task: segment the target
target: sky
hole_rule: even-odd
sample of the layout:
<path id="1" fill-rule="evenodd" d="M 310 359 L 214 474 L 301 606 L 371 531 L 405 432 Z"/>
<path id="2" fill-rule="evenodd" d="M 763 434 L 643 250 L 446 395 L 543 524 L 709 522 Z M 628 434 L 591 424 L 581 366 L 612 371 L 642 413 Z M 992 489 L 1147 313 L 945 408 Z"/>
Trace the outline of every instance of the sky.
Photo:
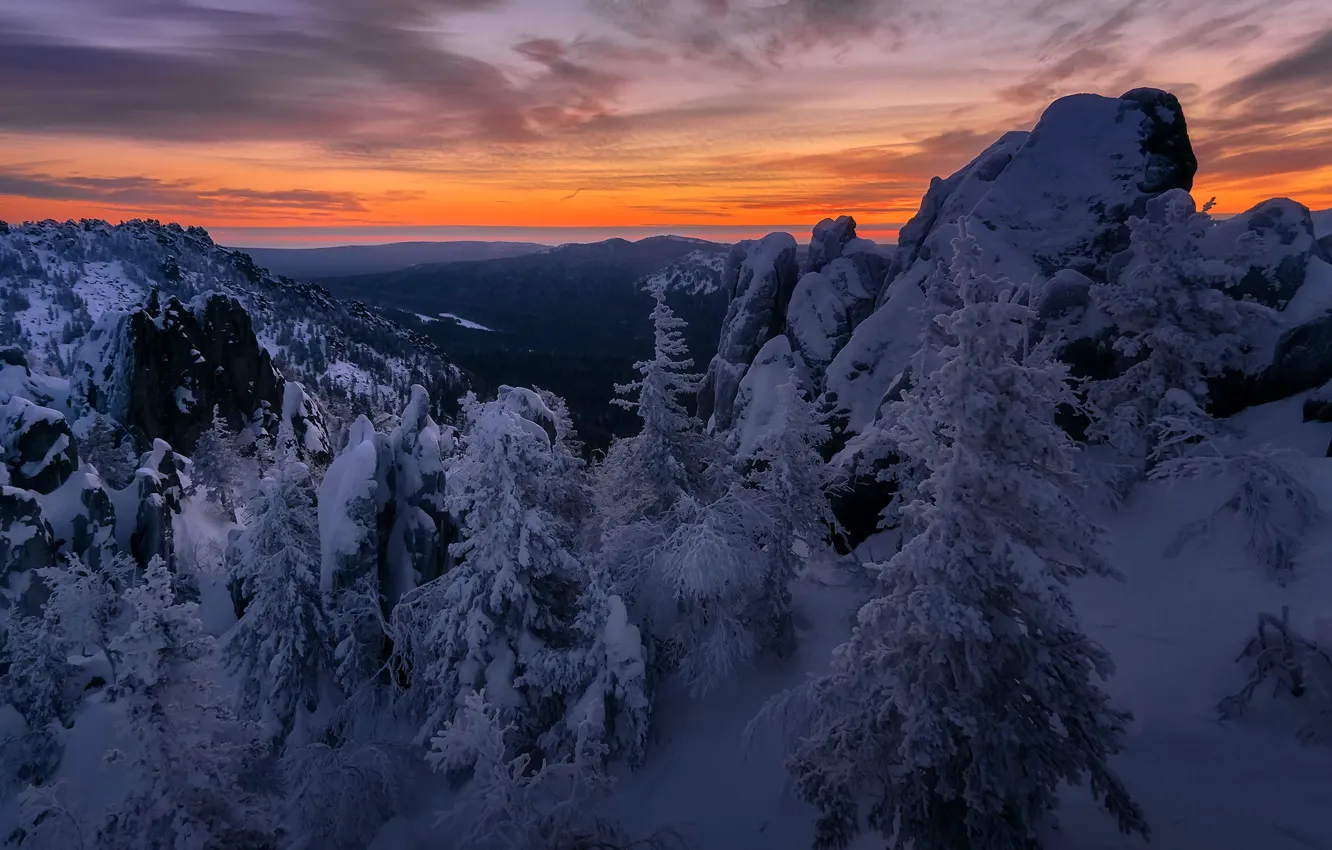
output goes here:
<path id="1" fill-rule="evenodd" d="M 930 179 L 959 169 L 1005 130 L 1030 128 L 1053 98 L 1085 90 L 1113 96 L 1142 85 L 1166 88 L 1181 98 L 1200 165 L 1194 194 L 1232 213 L 1272 196 L 1290 196 L 1314 208 L 1332 207 L 1332 7 L 1328 0 L 0 0 L 0 220 L 149 217 L 205 226 L 224 244 L 258 246 L 469 238 L 561 242 L 598 236 L 672 232 L 731 241 L 775 229 L 804 231 L 824 216 L 852 213 L 867 236 L 886 240 L 915 212 Z"/>

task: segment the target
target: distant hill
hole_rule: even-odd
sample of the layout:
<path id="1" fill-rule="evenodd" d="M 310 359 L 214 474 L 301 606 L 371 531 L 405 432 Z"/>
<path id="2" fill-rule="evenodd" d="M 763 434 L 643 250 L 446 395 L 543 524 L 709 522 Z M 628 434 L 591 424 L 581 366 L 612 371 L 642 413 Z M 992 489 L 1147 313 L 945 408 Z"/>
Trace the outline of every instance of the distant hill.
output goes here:
<path id="1" fill-rule="evenodd" d="M 394 320 L 426 335 L 477 378 L 480 390 L 506 384 L 541 386 L 564 396 L 586 441 L 593 447 L 605 447 L 611 435 L 632 432 L 638 423 L 633 413 L 610 406 L 614 384 L 634 378 L 632 364 L 652 351 L 651 298 L 644 288 L 647 279 L 666 284 L 671 305 L 690 325 L 685 337 L 700 372 L 713 356 L 728 300 L 719 286 L 728 245 L 664 235 L 632 242 L 619 238 L 591 244 L 568 244 L 540 253 L 497 259 L 416 266 L 386 273 L 325 278 L 317 282 L 332 292 L 372 304 Z"/>
<path id="2" fill-rule="evenodd" d="M 278 274 L 301 280 L 329 277 L 383 273 L 422 264 L 507 258 L 551 250 L 547 246 L 534 243 L 515 242 L 450 241 L 446 242 L 406 242 L 378 245 L 361 245 L 295 249 L 281 248 L 238 248 L 253 258 L 256 264 Z"/>

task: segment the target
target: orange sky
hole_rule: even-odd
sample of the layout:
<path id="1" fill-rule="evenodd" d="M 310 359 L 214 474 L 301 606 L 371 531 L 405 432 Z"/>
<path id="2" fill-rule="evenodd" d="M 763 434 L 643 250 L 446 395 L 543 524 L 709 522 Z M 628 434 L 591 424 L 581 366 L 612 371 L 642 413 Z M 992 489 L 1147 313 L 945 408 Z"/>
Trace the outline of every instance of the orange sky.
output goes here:
<path id="1" fill-rule="evenodd" d="M 0 219 L 152 217 L 204 225 L 230 244 L 390 241 L 394 238 L 539 238 L 557 228 L 641 227 L 724 236 L 772 226 L 806 227 L 826 215 L 850 213 L 882 239 L 914 212 L 931 176 L 951 174 L 1007 129 L 1029 128 L 1049 99 L 1078 90 L 1115 94 L 1143 84 L 1171 89 L 1184 104 L 1200 165 L 1195 195 L 1218 198 L 1218 211 L 1237 212 L 1268 196 L 1287 195 L 1318 209 L 1332 203 L 1332 5 L 1323 0 L 1157 0 L 1151 3 L 1080 0 L 837 0 L 424 0 L 161 0 L 150 19 L 133 17 L 115 0 L 52 0 L 0 18 Z M 413 236 L 451 225 L 478 228 Z"/>

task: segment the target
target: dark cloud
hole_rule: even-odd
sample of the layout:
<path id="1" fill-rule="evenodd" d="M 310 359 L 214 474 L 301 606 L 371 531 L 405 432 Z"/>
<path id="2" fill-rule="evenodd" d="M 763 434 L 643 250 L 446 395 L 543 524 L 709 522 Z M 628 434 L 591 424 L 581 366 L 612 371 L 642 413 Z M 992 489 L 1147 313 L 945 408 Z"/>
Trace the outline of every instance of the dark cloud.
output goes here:
<path id="1" fill-rule="evenodd" d="M 1332 87 L 1332 28 L 1329 28 L 1302 47 L 1227 86 L 1221 95 L 1228 99 L 1243 99 L 1271 95 L 1284 96 L 1316 90 L 1325 96 L 1327 88 Z"/>
<path id="2" fill-rule="evenodd" d="M 342 213 L 365 211 L 368 198 L 349 192 L 331 192 L 303 189 L 281 190 L 242 188 L 201 188 L 195 182 L 184 180 L 168 181 L 141 176 L 113 177 L 58 176 L 45 173 L 11 168 L 0 170 L 0 195 L 59 201 L 73 201 L 126 210 L 156 209 L 166 207 L 188 211 L 243 210 L 253 214 L 289 211 Z M 396 192 L 397 199 L 402 199 L 402 192 Z"/>
<path id="3" fill-rule="evenodd" d="M 65 132 L 180 140 L 290 139 L 323 141 L 346 152 L 367 153 L 404 146 L 438 149 L 472 138 L 517 142 L 564 130 L 611 112 L 623 77 L 593 62 L 612 62 L 599 46 L 536 39 L 519 45 L 511 66 L 490 62 L 450 49 L 437 31 L 438 15 L 498 8 L 503 0 L 329 0 L 298 6 L 274 0 L 264 12 L 219 11 L 184 0 L 88 0 L 91 15 L 83 27 L 190 24 L 176 41 L 149 48 L 110 47 L 98 42 L 96 31 L 80 32 L 78 23 L 61 25 L 56 33 L 0 16 L 0 129 L 22 132 Z"/>

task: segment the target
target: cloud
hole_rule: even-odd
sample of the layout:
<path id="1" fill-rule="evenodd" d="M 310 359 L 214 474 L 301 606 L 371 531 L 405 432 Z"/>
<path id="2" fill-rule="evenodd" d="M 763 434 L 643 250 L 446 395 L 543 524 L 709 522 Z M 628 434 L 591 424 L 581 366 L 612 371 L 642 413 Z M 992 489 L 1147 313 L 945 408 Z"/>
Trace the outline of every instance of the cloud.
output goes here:
<path id="1" fill-rule="evenodd" d="M 0 129 L 29 133 L 98 134 L 132 138 L 201 141 L 264 139 L 313 141 L 361 154 L 407 146 L 440 150 L 472 139 L 522 143 L 573 128 L 610 112 L 623 79 L 619 74 L 584 59 L 591 54 L 610 62 L 596 46 L 541 39 L 518 44 L 512 63 L 483 60 L 451 48 L 439 26 L 449 15 L 500 8 L 503 0 L 335 0 L 298 6 L 275 0 L 252 11 L 220 11 L 185 0 L 86 0 L 89 14 L 73 23 L 0 17 Z M 118 33 L 115 41 L 99 37 L 99 30 Z M 145 34 L 134 42 L 136 27 Z"/>
<path id="2" fill-rule="evenodd" d="M 1273 94 L 1280 96 L 1308 93 L 1315 89 L 1324 96 L 1328 87 L 1332 87 L 1332 27 L 1297 49 L 1224 87 L 1223 96 L 1229 99 L 1244 99 Z"/>
<path id="3" fill-rule="evenodd" d="M 168 180 L 139 176 L 117 177 L 59 176 L 48 173 L 9 168 L 0 170 L 0 196 L 21 197 L 55 201 L 74 201 L 119 210 L 153 210 L 166 208 L 196 212 L 243 209 L 252 217 L 278 212 L 341 213 L 365 212 L 369 201 L 379 200 L 354 193 L 303 189 L 259 189 L 235 187 L 209 188 L 190 180 Z M 390 194 L 399 201 L 420 195 L 398 191 Z"/>

